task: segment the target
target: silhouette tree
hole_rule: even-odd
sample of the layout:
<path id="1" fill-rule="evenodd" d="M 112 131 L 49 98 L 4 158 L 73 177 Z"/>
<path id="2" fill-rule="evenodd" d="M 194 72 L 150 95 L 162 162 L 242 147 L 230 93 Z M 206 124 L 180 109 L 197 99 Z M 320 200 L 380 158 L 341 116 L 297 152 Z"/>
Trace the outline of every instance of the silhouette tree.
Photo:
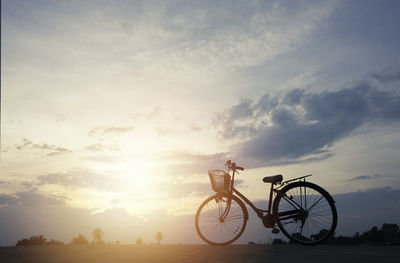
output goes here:
<path id="1" fill-rule="evenodd" d="M 161 240 L 162 242 L 163 236 L 162 232 L 157 232 L 156 237 L 157 242 L 158 240 L 157 244 L 160 244 Z"/>
<path id="2" fill-rule="evenodd" d="M 138 237 L 136 240 L 136 245 L 142 245 L 143 243 L 143 241 L 141 237 Z"/>
<path id="3" fill-rule="evenodd" d="M 396 224 L 385 224 L 387 223 L 383 224 L 380 230 L 382 233 L 383 239 L 384 239 L 386 243 L 393 243 L 400 242 L 400 229 L 398 225 Z"/>
<path id="4" fill-rule="evenodd" d="M 94 240 L 96 244 L 104 244 L 104 241 L 102 240 L 104 233 L 100 228 L 95 228 L 97 229 L 94 229 L 92 233 L 93 237 Z"/>
<path id="5" fill-rule="evenodd" d="M 398 224 L 386 224 L 385 222 L 379 230 L 377 226 L 372 227 L 370 230 L 365 232 L 361 234 L 357 232 L 352 237 L 340 236 L 334 236 L 327 240 L 326 245 L 357 245 L 361 244 L 378 245 L 400 245 L 400 230 Z"/>
<path id="6" fill-rule="evenodd" d="M 36 245 L 46 245 L 46 239 L 43 235 L 40 235 L 36 236 L 32 236 L 28 239 L 25 239 L 17 241 L 16 246 Z"/>
<path id="7" fill-rule="evenodd" d="M 87 239 L 83 234 L 79 234 L 77 237 L 73 238 L 71 243 L 75 245 L 88 245 L 89 243 Z"/>
<path id="8" fill-rule="evenodd" d="M 20 240 L 17 241 L 16 246 L 21 246 L 38 245 L 64 245 L 64 243 L 63 242 L 52 239 L 49 241 L 42 235 L 38 235 L 40 236 L 32 236 L 28 239 L 24 239 Z"/>

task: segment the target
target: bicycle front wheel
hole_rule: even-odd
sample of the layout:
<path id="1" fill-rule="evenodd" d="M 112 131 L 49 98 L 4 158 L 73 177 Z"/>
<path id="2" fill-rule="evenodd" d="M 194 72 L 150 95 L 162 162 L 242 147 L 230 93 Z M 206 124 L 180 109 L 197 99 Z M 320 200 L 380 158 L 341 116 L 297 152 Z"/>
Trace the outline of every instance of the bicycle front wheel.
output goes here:
<path id="1" fill-rule="evenodd" d="M 202 239 L 209 244 L 218 246 L 227 245 L 237 240 L 243 232 L 246 226 L 248 216 L 247 211 L 242 201 L 238 197 L 222 193 L 218 193 L 215 195 L 210 197 L 203 202 L 198 209 L 195 220 L 196 231 Z"/>
<path id="2" fill-rule="evenodd" d="M 291 240 L 304 245 L 315 245 L 321 243 L 330 237 L 334 233 L 337 223 L 337 212 L 335 207 L 333 198 L 329 194 L 329 193 L 319 186 L 308 182 L 296 182 L 288 185 L 281 189 L 274 202 L 274 214 L 276 217 L 276 221 L 283 234 Z"/>

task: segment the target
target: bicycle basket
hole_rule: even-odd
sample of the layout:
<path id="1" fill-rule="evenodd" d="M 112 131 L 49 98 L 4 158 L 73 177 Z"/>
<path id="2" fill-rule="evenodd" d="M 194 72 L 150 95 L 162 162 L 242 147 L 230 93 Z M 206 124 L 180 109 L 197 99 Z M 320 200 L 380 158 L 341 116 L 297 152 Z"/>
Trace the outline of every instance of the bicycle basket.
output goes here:
<path id="1" fill-rule="evenodd" d="M 208 172 L 213 191 L 218 192 L 226 192 L 229 190 L 230 182 L 230 175 L 224 171 L 222 170 L 209 170 Z"/>

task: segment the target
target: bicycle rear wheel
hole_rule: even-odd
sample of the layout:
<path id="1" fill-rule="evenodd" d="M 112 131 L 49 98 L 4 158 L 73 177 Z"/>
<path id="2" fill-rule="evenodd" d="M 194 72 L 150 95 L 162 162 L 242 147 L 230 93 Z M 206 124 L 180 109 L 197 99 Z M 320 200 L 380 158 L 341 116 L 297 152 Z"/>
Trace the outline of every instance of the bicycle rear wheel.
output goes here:
<path id="1" fill-rule="evenodd" d="M 273 212 L 276 217 L 276 221 L 283 234 L 291 240 L 304 245 L 314 245 L 319 244 L 326 240 L 334 233 L 337 223 L 337 212 L 335 207 L 333 198 L 329 194 L 329 193 L 319 186 L 308 182 L 296 182 L 288 185 L 281 189 L 274 201 Z"/>
<path id="2" fill-rule="evenodd" d="M 196 230 L 200 237 L 206 242 L 212 245 L 220 246 L 229 244 L 237 240 L 243 232 L 246 226 L 248 216 L 247 211 L 242 201 L 238 197 L 222 193 L 218 193 L 215 195 L 210 197 L 203 202 L 198 209 L 195 220 L 195 224 Z M 225 218 L 223 219 L 225 213 L 227 213 Z M 230 208 L 229 205 L 229 199 L 230 203 Z"/>

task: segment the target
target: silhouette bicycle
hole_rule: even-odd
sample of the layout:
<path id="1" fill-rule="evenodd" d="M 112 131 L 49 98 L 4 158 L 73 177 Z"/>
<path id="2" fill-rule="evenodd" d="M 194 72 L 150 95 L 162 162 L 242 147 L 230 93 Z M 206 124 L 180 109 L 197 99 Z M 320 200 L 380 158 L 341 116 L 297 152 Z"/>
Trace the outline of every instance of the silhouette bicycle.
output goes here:
<path id="1" fill-rule="evenodd" d="M 195 219 L 196 231 L 204 241 L 212 245 L 227 245 L 235 241 L 241 236 L 245 229 L 249 215 L 244 202 L 253 209 L 266 228 L 272 228 L 272 233 L 276 234 L 280 231 L 288 238 L 297 243 L 305 245 L 314 245 L 322 243 L 334 233 L 337 223 L 337 213 L 334 200 L 326 190 L 315 184 L 306 181 L 307 175 L 282 182 L 282 175 L 264 177 L 263 182 L 271 184 L 267 210 L 258 208 L 234 187 L 235 174 L 239 174 L 237 170 L 245 170 L 229 160 L 225 164 L 227 171 L 219 170 L 208 170 L 212 188 L 217 193 L 205 200 L 198 209 Z"/>

